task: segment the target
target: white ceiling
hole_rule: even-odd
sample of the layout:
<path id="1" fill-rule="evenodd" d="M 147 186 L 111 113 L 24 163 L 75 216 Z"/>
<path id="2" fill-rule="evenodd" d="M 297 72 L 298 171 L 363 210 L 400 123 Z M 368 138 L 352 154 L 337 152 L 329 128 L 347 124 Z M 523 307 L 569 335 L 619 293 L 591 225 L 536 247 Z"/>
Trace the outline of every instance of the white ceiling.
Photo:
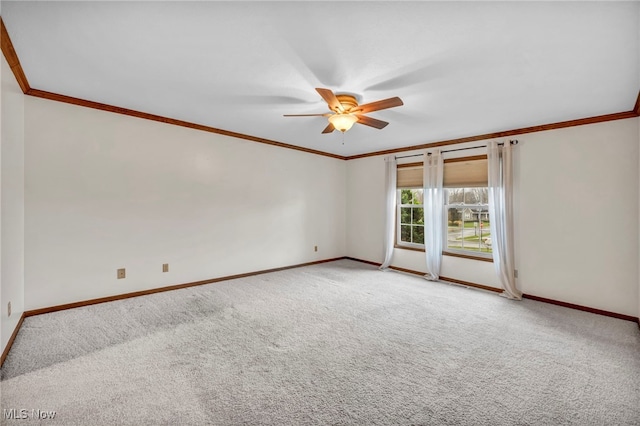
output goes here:
<path id="1" fill-rule="evenodd" d="M 183 120 L 341 155 L 350 155 L 631 110 L 640 89 L 640 2 L 188 2 L 2 2 L 2 15 L 31 87 L 43 90 Z M 284 118 L 283 114 L 328 112 L 326 104 L 314 90 L 315 86 L 357 94 L 362 104 L 398 95 L 406 105 L 369 114 L 391 123 L 383 131 L 360 125 L 345 133 L 320 134 L 327 123 L 324 117 Z"/>

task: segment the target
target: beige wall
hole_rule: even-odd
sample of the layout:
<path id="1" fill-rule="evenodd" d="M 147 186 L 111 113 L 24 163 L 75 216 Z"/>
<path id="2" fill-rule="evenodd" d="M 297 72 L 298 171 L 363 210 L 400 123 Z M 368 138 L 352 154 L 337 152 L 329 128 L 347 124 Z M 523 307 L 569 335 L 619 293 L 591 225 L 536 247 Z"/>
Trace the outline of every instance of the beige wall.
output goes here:
<path id="1" fill-rule="evenodd" d="M 25 302 L 27 310 L 130 292 L 337 257 L 345 256 L 345 197 L 346 165 L 344 161 L 76 106 L 30 97 L 26 97 L 26 238 Z M 117 268 L 126 268 L 127 279 L 116 280 Z M 170 273 L 161 273 L 162 263 L 170 263 Z"/>
<path id="2" fill-rule="evenodd" d="M 515 183 L 516 267 L 519 273 L 518 285 L 525 293 L 634 316 L 638 316 L 638 154 L 638 118 L 529 134 L 516 137 L 520 141 L 515 154 Z M 352 257 L 378 262 L 382 260 L 382 241 L 384 170 L 383 156 L 348 161 L 347 254 Z M 497 287 L 500 287 L 491 263 L 443 256 L 442 276 Z M 392 265 L 426 272 L 424 253 L 395 249 Z M 482 145 L 483 141 L 467 145 Z"/>
<path id="3" fill-rule="evenodd" d="M 24 310 L 24 144 L 24 97 L 4 56 L 2 56 L 1 73 L 1 128 L 0 151 L 0 278 L 0 302 L 1 344 L 4 349 Z M 8 316 L 8 302 L 12 304 L 12 315 Z"/>
<path id="4" fill-rule="evenodd" d="M 347 162 L 35 98 L 25 97 L 26 227 L 25 308 L 36 308 L 345 255 L 380 262 L 382 258 L 382 239 L 384 170 L 382 157 L 371 157 Z M 639 214 L 639 118 L 522 135 L 515 159 L 517 254 L 518 284 L 525 293 L 635 316 L 639 313 Z M 490 263 L 444 256 L 442 271 L 444 276 L 496 287 L 500 286 Z M 424 272 L 424 254 L 396 249 L 393 265 Z M 114 271 L 121 267 L 127 268 L 127 279 L 117 281 Z M 162 274 L 160 264 L 170 263 L 170 273 Z"/>

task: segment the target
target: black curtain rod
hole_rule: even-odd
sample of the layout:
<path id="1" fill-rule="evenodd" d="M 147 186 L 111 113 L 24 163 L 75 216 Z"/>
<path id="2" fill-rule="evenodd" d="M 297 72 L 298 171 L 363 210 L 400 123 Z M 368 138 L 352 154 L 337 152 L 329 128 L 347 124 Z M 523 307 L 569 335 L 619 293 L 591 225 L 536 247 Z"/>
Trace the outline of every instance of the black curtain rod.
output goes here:
<path id="1" fill-rule="evenodd" d="M 446 150 L 441 151 L 441 153 L 453 152 L 480 148 L 487 147 L 487 145 L 480 145 L 482 146 L 478 146 L 462 148 Z M 414 157 L 418 156 L 422 156 L 425 154 L 413 154 L 415 155 L 400 156 L 396 156 L 395 159 L 406 158 Z M 510 144 L 515 145 L 519 144 L 517 140 L 509 140 Z M 503 143 L 498 143 L 499 146 L 503 146 L 505 144 Z M 429 156 L 432 153 L 428 153 Z"/>

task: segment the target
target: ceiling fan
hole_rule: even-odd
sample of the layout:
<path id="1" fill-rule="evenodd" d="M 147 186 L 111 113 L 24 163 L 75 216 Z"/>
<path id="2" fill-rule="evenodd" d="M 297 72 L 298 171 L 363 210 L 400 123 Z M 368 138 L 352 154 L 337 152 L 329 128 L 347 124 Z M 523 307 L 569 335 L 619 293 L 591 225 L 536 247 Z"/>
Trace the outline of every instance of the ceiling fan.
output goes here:
<path id="1" fill-rule="evenodd" d="M 326 128 L 322 131 L 323 134 L 330 133 L 337 129 L 343 133 L 350 129 L 354 123 L 363 124 L 378 129 L 382 129 L 390 123 L 363 115 L 370 112 L 396 107 L 403 105 L 403 101 L 398 97 L 395 97 L 369 103 L 359 106 L 355 96 L 348 94 L 335 94 L 330 89 L 320 88 L 315 89 L 327 103 L 331 112 L 322 114 L 285 114 L 284 117 L 317 116 L 328 117 L 329 123 Z"/>

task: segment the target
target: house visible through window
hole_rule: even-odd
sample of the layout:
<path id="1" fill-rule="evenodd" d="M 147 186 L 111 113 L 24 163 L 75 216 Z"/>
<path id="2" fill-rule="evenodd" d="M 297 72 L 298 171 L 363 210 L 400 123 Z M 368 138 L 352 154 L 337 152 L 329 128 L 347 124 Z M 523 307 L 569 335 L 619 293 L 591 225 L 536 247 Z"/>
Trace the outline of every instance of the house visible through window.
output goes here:
<path id="1" fill-rule="evenodd" d="M 491 230 L 488 209 L 488 187 L 475 187 L 473 188 L 446 188 L 445 193 L 445 202 L 447 229 L 445 250 L 460 251 L 471 251 L 477 253 L 491 253 Z"/>
<path id="2" fill-rule="evenodd" d="M 458 253 L 482 257 L 490 257 L 492 252 L 491 225 L 488 210 L 487 160 L 485 155 L 445 160 L 443 181 L 444 191 L 446 238 L 444 245 L 445 252 Z M 424 248 L 424 227 L 422 163 L 398 164 L 397 184 L 396 245 L 400 247 Z"/>

